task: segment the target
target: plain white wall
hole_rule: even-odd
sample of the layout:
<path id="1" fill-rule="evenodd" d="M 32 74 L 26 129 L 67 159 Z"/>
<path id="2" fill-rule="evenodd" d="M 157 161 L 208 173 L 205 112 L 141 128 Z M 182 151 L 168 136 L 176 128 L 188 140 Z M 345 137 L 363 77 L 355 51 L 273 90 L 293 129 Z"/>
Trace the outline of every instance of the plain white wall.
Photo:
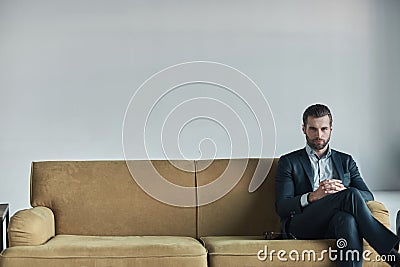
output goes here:
<path id="1" fill-rule="evenodd" d="M 320 102 L 330 105 L 334 118 L 333 147 L 353 154 L 369 186 L 375 190 L 399 190 L 400 126 L 397 109 L 400 91 L 400 54 L 397 49 L 400 45 L 400 2 L 395 0 L 379 1 L 361 1 L 351 0 L 329 1 L 312 0 L 294 1 L 285 0 L 244 2 L 240 1 L 101 1 L 1 0 L 0 5 L 0 171 L 0 202 L 10 202 L 12 212 L 29 206 L 29 174 L 31 161 L 53 160 L 123 159 L 122 126 L 125 110 L 134 92 L 151 75 L 173 64 L 197 60 L 213 61 L 227 64 L 245 73 L 255 81 L 269 102 L 276 124 L 276 156 L 304 146 L 304 138 L 301 132 L 301 114 L 309 104 Z M 188 136 L 207 136 L 214 126 L 186 128 L 184 133 Z M 217 148 L 217 157 L 230 156 L 229 146 L 222 137 Z M 191 150 L 191 139 L 186 136 L 183 151 Z M 163 158 L 155 147 L 151 154 L 156 158 Z M 157 122 L 157 115 L 154 124 L 163 122 L 162 115 Z M 136 158 L 146 158 L 144 154 L 138 153 Z M 252 116 L 244 114 L 245 120 Z M 257 130 L 250 127 L 249 132 Z"/>

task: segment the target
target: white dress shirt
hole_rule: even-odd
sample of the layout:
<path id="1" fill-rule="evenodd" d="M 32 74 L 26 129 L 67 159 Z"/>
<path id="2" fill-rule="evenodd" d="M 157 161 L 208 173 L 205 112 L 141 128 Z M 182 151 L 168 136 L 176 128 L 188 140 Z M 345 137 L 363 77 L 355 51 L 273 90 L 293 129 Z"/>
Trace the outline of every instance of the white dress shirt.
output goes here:
<path id="1" fill-rule="evenodd" d="M 317 190 L 321 181 L 328 179 L 338 179 L 337 173 L 333 165 L 331 154 L 331 150 L 329 146 L 327 152 L 320 159 L 314 150 L 307 144 L 305 148 L 311 164 L 313 176 L 313 191 Z M 308 200 L 307 200 L 309 193 L 305 193 L 307 194 L 303 194 L 300 200 L 301 202 L 301 206 L 304 207 L 309 204 Z"/>

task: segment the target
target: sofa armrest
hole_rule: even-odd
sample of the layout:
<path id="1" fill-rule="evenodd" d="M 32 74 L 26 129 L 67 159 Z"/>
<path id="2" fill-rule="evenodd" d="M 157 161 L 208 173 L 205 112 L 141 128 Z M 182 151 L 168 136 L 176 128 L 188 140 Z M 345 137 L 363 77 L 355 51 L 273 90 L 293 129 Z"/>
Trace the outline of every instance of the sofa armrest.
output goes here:
<path id="1" fill-rule="evenodd" d="M 389 213 L 386 207 L 381 203 L 377 201 L 369 201 L 366 203 L 372 214 L 376 219 L 388 228 L 390 229 Z"/>
<path id="2" fill-rule="evenodd" d="M 19 211 L 12 216 L 10 222 L 8 229 L 8 235 L 10 243 L 10 247 L 19 246 L 31 246 L 42 245 L 50 239 L 55 236 L 55 221 L 53 212 L 49 208 L 45 207 L 35 207 L 28 209 Z"/>

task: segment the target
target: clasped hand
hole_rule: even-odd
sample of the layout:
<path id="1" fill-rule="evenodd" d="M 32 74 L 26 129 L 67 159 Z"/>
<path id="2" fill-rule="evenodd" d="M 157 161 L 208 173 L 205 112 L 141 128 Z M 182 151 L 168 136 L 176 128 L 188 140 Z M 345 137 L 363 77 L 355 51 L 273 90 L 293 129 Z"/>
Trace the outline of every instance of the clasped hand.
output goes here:
<path id="1" fill-rule="evenodd" d="M 328 195 L 336 193 L 346 189 L 347 188 L 343 185 L 341 180 L 335 179 L 328 179 L 321 182 L 320 181 L 319 188 L 315 191 L 310 193 L 308 197 L 308 200 L 310 203 L 320 199 Z"/>

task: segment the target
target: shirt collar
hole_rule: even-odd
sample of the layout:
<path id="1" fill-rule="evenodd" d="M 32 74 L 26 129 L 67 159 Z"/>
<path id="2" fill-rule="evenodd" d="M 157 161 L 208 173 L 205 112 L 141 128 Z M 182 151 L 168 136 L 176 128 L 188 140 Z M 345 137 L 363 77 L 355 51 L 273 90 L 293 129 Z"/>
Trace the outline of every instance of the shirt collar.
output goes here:
<path id="1" fill-rule="evenodd" d="M 307 144 L 306 143 L 306 148 L 305 146 L 306 151 L 309 156 L 315 156 L 313 155 L 317 156 L 316 152 Z M 329 145 L 328 144 L 328 148 L 327 153 L 321 158 L 327 158 L 331 156 L 331 149 Z"/>

